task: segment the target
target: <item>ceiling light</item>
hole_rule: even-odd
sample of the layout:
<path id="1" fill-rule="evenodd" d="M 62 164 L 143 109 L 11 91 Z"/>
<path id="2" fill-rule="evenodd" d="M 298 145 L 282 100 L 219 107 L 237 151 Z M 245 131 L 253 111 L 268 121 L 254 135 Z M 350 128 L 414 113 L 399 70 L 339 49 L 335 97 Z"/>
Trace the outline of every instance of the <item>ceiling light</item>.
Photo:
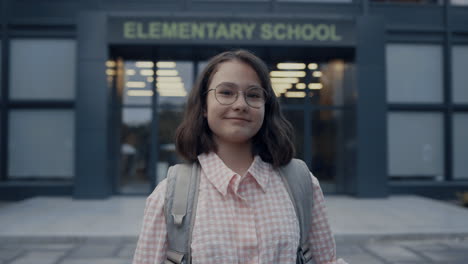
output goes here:
<path id="1" fill-rule="evenodd" d="M 309 89 L 322 89 L 323 87 L 324 86 L 320 83 L 311 83 L 308 85 Z"/>
<path id="2" fill-rule="evenodd" d="M 303 71 L 272 71 L 271 73 L 270 71 L 270 76 L 273 77 L 305 77 L 306 73 Z"/>
<path id="3" fill-rule="evenodd" d="M 159 91 L 158 89 L 158 93 L 160 96 L 173 97 L 184 97 L 188 94 L 184 91 Z"/>
<path id="4" fill-rule="evenodd" d="M 271 78 L 271 82 L 274 83 L 297 83 L 299 82 L 299 78 Z"/>
<path id="5" fill-rule="evenodd" d="M 296 83 L 296 88 L 299 89 L 305 89 L 306 87 L 305 83 L 298 83 L 297 85 Z"/>
<path id="6" fill-rule="evenodd" d="M 106 75 L 111 76 L 112 76 L 116 75 L 116 71 L 111 69 L 107 69 L 106 71 Z"/>
<path id="7" fill-rule="evenodd" d="M 137 61 L 135 64 L 136 67 L 141 68 L 150 68 L 154 67 L 154 63 L 150 61 Z"/>
<path id="8" fill-rule="evenodd" d="M 318 64 L 316 63 L 312 63 L 308 64 L 308 69 L 312 70 L 316 70 L 318 68 Z"/>
<path id="9" fill-rule="evenodd" d="M 130 81 L 126 83 L 126 86 L 129 88 L 144 88 L 146 87 L 146 83 L 144 82 Z"/>
<path id="10" fill-rule="evenodd" d="M 157 88 L 170 89 L 184 89 L 184 83 L 164 83 L 158 82 L 156 85 Z"/>
<path id="11" fill-rule="evenodd" d="M 285 95 L 286 97 L 291 98 L 303 98 L 307 95 L 306 94 L 305 92 L 298 91 L 300 92 L 289 91 L 291 92 L 286 92 Z"/>
<path id="12" fill-rule="evenodd" d="M 161 62 L 157 62 L 156 66 L 159 68 L 174 68 L 176 67 L 176 63 L 175 62 L 167 61 L 159 61 Z"/>
<path id="13" fill-rule="evenodd" d="M 157 77 L 157 81 L 160 82 L 182 82 L 182 81 L 181 77 Z"/>
<path id="14" fill-rule="evenodd" d="M 322 72 L 320 71 L 314 71 L 313 74 L 314 77 L 321 77 L 322 76 Z"/>
<path id="15" fill-rule="evenodd" d="M 156 73 L 158 76 L 176 76 L 178 75 L 178 71 L 176 70 L 157 70 Z"/>
<path id="16" fill-rule="evenodd" d="M 152 70 L 145 69 L 147 70 L 140 70 L 140 75 L 145 76 L 152 76 L 154 75 L 154 71 Z"/>
<path id="17" fill-rule="evenodd" d="M 278 69 L 296 70 L 301 70 L 306 68 L 306 64 L 302 63 L 278 63 L 277 66 Z"/>
<path id="18" fill-rule="evenodd" d="M 106 61 L 106 66 L 111 68 L 116 66 L 116 62 L 111 60 L 107 60 L 109 61 Z"/>
<path id="19" fill-rule="evenodd" d="M 153 91 L 149 90 L 129 90 L 128 92 L 127 90 L 127 95 L 130 96 L 153 96 Z"/>

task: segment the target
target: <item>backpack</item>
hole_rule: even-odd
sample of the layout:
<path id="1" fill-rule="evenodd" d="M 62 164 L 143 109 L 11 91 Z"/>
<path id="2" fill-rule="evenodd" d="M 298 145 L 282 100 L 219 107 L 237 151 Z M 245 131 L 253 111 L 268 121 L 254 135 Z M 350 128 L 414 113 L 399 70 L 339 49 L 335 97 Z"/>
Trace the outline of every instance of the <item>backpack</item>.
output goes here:
<path id="1" fill-rule="evenodd" d="M 190 250 L 193 227 L 196 212 L 201 169 L 198 163 L 196 162 L 192 164 L 179 164 L 169 167 L 167 175 L 167 189 L 166 193 L 164 211 L 166 219 L 168 248 L 164 264 L 191 264 L 191 254 Z M 312 200 L 310 195 L 313 195 L 312 180 L 307 166 L 303 161 L 296 159 L 292 159 L 290 163 L 279 168 L 279 174 L 293 203 L 298 220 L 300 229 L 300 241 L 297 253 L 297 264 L 310 264 L 314 263 L 312 259 L 312 251 L 308 242 L 309 225 L 311 221 L 311 216 Z"/>

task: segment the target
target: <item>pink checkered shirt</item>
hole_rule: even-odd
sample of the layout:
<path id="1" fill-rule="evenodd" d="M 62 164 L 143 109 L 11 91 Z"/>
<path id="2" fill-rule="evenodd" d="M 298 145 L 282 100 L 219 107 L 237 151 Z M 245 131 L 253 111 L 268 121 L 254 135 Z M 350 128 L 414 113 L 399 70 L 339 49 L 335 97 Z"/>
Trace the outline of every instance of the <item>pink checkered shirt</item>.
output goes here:
<path id="1" fill-rule="evenodd" d="M 191 246 L 192 252 L 192 263 L 215 264 L 249 264 L 296 263 L 296 255 L 300 236 L 299 226 L 292 202 L 279 176 L 269 163 L 263 162 L 260 157 L 256 156 L 246 175 L 242 177 L 228 168 L 215 153 L 199 155 L 198 159 L 202 168 L 199 196 Z M 142 227 L 134 257 L 133 264 L 156 264 L 163 263 L 166 257 L 166 226 L 163 208 L 167 182 L 164 180 L 159 184 L 151 195 L 147 198 Z M 313 202 L 313 217 L 311 227 L 310 237 L 315 263 L 320 264 L 347 264 L 342 259 L 336 260 L 335 243 L 326 215 L 323 193 L 316 178 L 311 174 L 314 189 Z"/>

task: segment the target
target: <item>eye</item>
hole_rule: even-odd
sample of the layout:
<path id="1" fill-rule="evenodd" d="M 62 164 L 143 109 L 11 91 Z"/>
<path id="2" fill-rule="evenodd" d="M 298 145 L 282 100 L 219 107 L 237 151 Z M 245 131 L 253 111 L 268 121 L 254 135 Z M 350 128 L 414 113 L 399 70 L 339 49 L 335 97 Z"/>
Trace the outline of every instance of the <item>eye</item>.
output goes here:
<path id="1" fill-rule="evenodd" d="M 254 88 L 254 89 L 249 90 L 246 95 L 247 95 L 248 98 L 255 99 L 262 99 L 264 98 L 264 94 L 262 90 L 258 88 Z"/>
<path id="2" fill-rule="evenodd" d="M 218 88 L 217 90 L 217 94 L 223 96 L 231 96 L 235 95 L 234 91 L 232 89 L 224 88 Z"/>

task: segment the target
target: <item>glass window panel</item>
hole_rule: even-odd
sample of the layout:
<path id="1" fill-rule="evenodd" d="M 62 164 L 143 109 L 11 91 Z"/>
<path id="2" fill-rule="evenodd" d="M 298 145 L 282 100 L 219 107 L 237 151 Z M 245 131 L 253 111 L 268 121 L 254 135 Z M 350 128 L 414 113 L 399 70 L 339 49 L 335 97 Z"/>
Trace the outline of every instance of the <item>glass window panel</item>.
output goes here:
<path id="1" fill-rule="evenodd" d="M 124 74 L 123 97 L 123 101 L 124 105 L 152 106 L 152 101 L 153 91 L 152 86 L 154 82 L 154 63 L 151 61 L 124 61 Z"/>
<path id="2" fill-rule="evenodd" d="M 302 2 L 306 3 L 310 2 L 315 3 L 352 3 L 353 0 L 278 0 L 278 2 Z"/>
<path id="3" fill-rule="evenodd" d="M 468 0 L 451 0 L 451 3 L 454 5 L 468 5 Z"/>
<path id="4" fill-rule="evenodd" d="M 157 78 L 156 86 L 159 94 L 159 105 L 164 106 L 184 106 L 187 97 L 192 88 L 194 75 L 194 67 L 193 62 L 187 61 L 165 61 L 157 63 L 158 69 L 157 73 L 162 73 Z M 169 71 L 175 71 L 173 73 Z"/>
<path id="5" fill-rule="evenodd" d="M 76 47 L 76 40 L 52 39 L 14 39 L 10 42 L 11 47 L 10 70 L 10 97 L 13 99 L 54 99 L 69 100 L 75 98 Z"/>
<path id="6" fill-rule="evenodd" d="M 122 110 L 121 148 L 120 173 L 121 175 L 119 184 L 121 193 L 129 194 L 130 193 L 148 193 L 150 189 L 149 171 L 148 170 L 150 159 L 151 135 L 152 109 L 151 107 L 123 107 Z"/>
<path id="7" fill-rule="evenodd" d="M 454 46 L 452 49 L 452 88 L 453 86 L 452 98 L 453 102 L 458 103 L 468 103 L 468 76 L 467 72 L 468 66 L 468 46 Z"/>
<path id="8" fill-rule="evenodd" d="M 196 76 L 198 77 L 204 69 L 208 64 L 208 61 L 202 61 L 198 63 L 197 68 L 198 66 L 198 72 L 197 70 Z"/>
<path id="9" fill-rule="evenodd" d="M 379 2 L 396 3 L 412 3 L 429 4 L 443 4 L 442 0 L 370 0 L 373 2 Z"/>
<path id="10" fill-rule="evenodd" d="M 355 125 L 350 111 L 332 110 L 325 110 L 321 111 L 314 111 L 312 121 L 312 143 L 311 147 L 312 151 L 312 171 L 317 178 L 323 183 L 331 184 L 335 184 L 339 178 L 343 182 L 345 173 L 351 173 L 353 165 L 345 161 L 350 157 L 355 156 L 355 151 L 354 147 L 355 137 L 351 128 Z M 328 191 L 336 191 L 333 188 Z"/>
<path id="11" fill-rule="evenodd" d="M 443 95 L 442 82 L 443 77 L 442 68 L 442 48 L 440 45 L 406 44 L 388 44 L 386 47 L 386 53 L 387 93 L 387 100 L 391 103 L 438 103 L 442 102 Z"/>
<path id="12" fill-rule="evenodd" d="M 453 130 L 453 174 L 455 179 L 468 179 L 468 142 L 467 138 L 468 132 L 468 114 L 465 113 L 461 114 L 454 114 L 453 125 L 454 125 Z"/>
<path id="13" fill-rule="evenodd" d="M 0 41 L 0 99 L 2 96 L 2 67 L 3 63 L 2 54 L 3 53 L 2 46 L 2 41 Z"/>
<path id="14" fill-rule="evenodd" d="M 294 132 L 295 142 L 294 142 L 296 150 L 296 157 L 304 160 L 304 114 L 302 110 L 290 110 L 286 111 L 283 111 L 284 114 L 286 119 L 290 122 L 294 129 Z"/>
<path id="15" fill-rule="evenodd" d="M 354 65 L 350 63 L 346 63 L 342 60 L 335 59 L 325 62 L 293 62 L 283 61 L 270 66 L 272 69 L 270 73 L 273 88 L 281 103 L 288 104 L 299 104 L 303 103 L 305 98 L 310 98 L 314 104 L 325 105 L 323 106 L 342 105 L 349 101 L 354 100 Z"/>
<path id="16" fill-rule="evenodd" d="M 443 122 L 442 114 L 438 113 L 406 113 L 390 113 L 388 117 L 388 166 L 390 176 L 402 178 L 417 178 L 443 180 L 444 163 Z"/>
<path id="17" fill-rule="evenodd" d="M 168 167 L 178 163 L 183 163 L 184 161 L 176 154 L 175 145 L 175 132 L 182 120 L 183 114 L 183 107 L 158 107 L 158 135 L 159 151 L 157 164 L 156 168 L 157 176 L 157 182 L 163 180 L 166 175 Z"/>
<path id="18" fill-rule="evenodd" d="M 8 163 L 10 179 L 66 178 L 68 179 L 73 177 L 74 169 L 74 115 L 73 111 L 61 110 L 16 110 L 10 112 L 9 129 L 8 150 L 9 158 Z"/>
<path id="19" fill-rule="evenodd" d="M 314 103 L 325 106 L 352 104 L 354 104 L 356 92 L 355 89 L 355 69 L 354 64 L 345 62 L 341 60 L 332 60 L 328 62 L 319 64 L 318 70 L 311 71 L 312 76 L 312 80 L 307 86 L 311 92 L 312 100 Z"/>

